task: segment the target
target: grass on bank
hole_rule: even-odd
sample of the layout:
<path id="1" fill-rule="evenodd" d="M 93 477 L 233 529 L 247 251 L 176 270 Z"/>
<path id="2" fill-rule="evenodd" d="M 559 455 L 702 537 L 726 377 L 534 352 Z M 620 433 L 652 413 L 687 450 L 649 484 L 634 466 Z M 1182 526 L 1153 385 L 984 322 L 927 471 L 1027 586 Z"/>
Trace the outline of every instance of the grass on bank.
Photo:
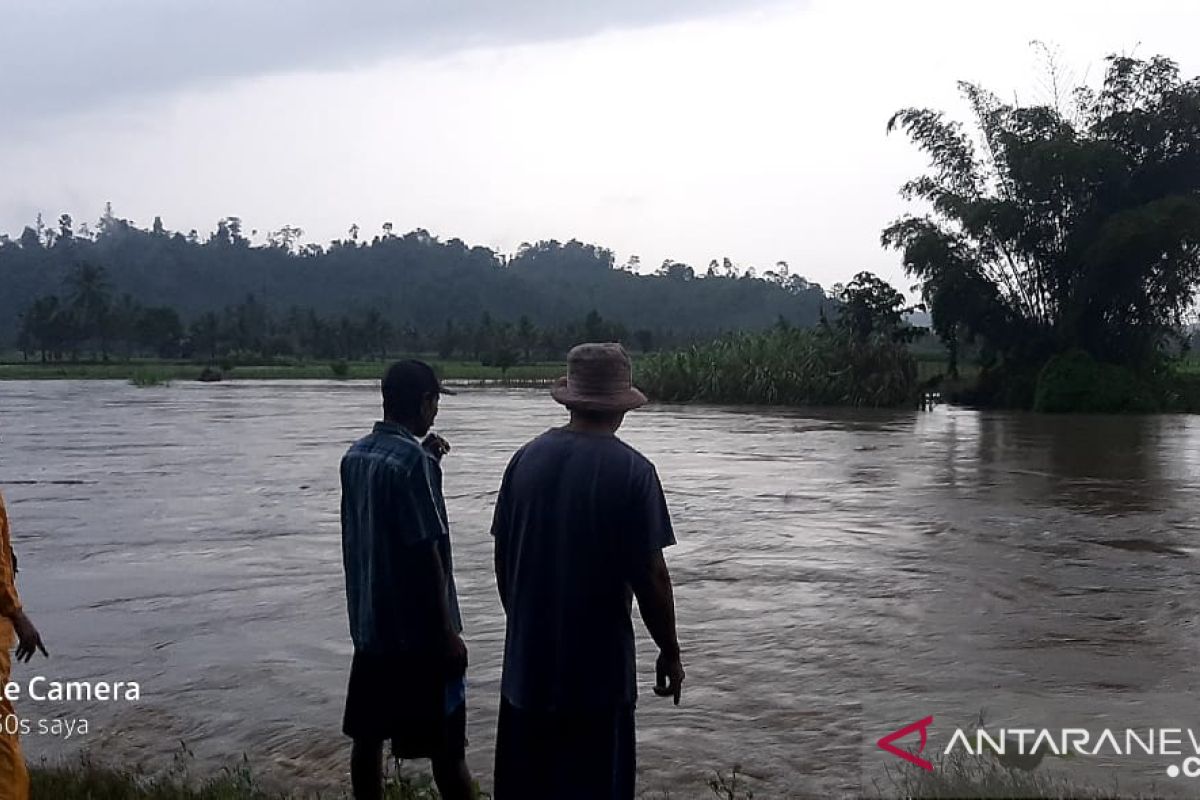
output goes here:
<path id="1" fill-rule="evenodd" d="M 318 800 L 348 800 L 348 792 L 297 795 L 284 791 L 269 791 L 258 784 L 246 758 L 237 767 L 225 767 L 217 774 L 199 782 L 191 778 L 186 765 L 194 758 L 185 745 L 175 759 L 175 767 L 164 775 L 154 776 L 105 767 L 94 763 L 86 756 L 77 764 L 70 766 L 43 766 L 31 768 L 31 800 L 298 800 L 302 797 Z M 437 800 L 440 796 L 431 778 L 427 774 L 403 775 L 394 767 L 385 780 L 384 800 Z M 712 795 L 720 800 L 753 800 L 754 794 L 737 766 L 730 772 L 716 771 L 708 784 Z M 641 800 L 670 800 L 675 796 L 665 790 L 640 794 Z M 480 800 L 489 800 L 490 796 L 476 787 Z"/>
<path id="2" fill-rule="evenodd" d="M 175 756 L 175 767 L 160 776 L 114 769 L 94 763 L 85 755 L 78 764 L 67 766 L 38 766 L 30 769 L 30 800 L 290 800 L 298 796 L 286 792 L 267 790 L 258 783 L 246 759 L 236 766 L 224 768 L 211 777 L 198 781 L 191 778 L 187 765 L 194 757 L 185 747 Z M 406 776 L 393 770 L 385 781 L 384 800 L 436 800 L 438 793 L 428 775 Z M 317 795 L 318 800 L 341 800 L 348 797 L 348 793 Z"/>
<path id="3" fill-rule="evenodd" d="M 141 386 L 160 385 L 174 381 L 195 381 L 207 366 L 198 362 L 184 361 L 133 360 L 121 362 L 20 362 L 0 363 L 0 380 L 126 380 Z M 341 362 L 315 361 L 299 363 L 284 363 L 261 365 L 227 365 L 214 367 L 227 380 L 317 379 L 375 380 L 380 378 L 388 362 L 376 361 Z M 567 372 L 565 363 L 537 363 L 516 365 L 506 370 L 473 362 L 428 360 L 443 379 L 458 381 L 507 381 L 513 383 L 536 383 L 554 380 Z"/>
<path id="4" fill-rule="evenodd" d="M 991 754 L 973 754 L 958 751 L 935 758 L 933 772 L 906 763 L 895 769 L 889 768 L 886 782 L 873 786 L 878 798 L 910 798 L 914 800 L 982 799 L 993 800 L 1142 800 L 1157 796 L 1124 791 L 1114 782 L 1112 789 L 1105 789 L 1067 779 L 1043 768 L 1028 770 L 1001 765 Z"/>
<path id="5" fill-rule="evenodd" d="M 31 800 L 297 800 L 302 797 L 324 800 L 345 800 L 347 792 L 302 795 L 265 789 L 256 780 L 247 761 L 199 781 L 190 778 L 186 765 L 193 757 L 186 749 L 176 759 L 176 767 L 160 777 L 109 768 L 92 763 L 87 757 L 74 766 L 40 766 L 31 769 Z M 1041 770 L 1028 771 L 1002 766 L 990 756 L 956 753 L 937 759 L 933 773 L 908 765 L 888 772 L 886 781 L 873 787 L 875 797 L 917 800 L 942 800 L 946 798 L 1036 798 L 1042 800 L 1134 800 L 1154 796 L 1121 791 L 1118 785 L 1108 790 L 1070 781 Z M 438 794 L 428 775 L 407 776 L 392 769 L 385 786 L 385 800 L 437 800 Z M 711 796 L 724 800 L 755 800 L 754 787 L 738 766 L 729 771 L 715 771 L 708 783 Z M 685 795 L 659 790 L 640 795 L 643 800 L 668 800 Z M 481 800 L 489 796 L 480 792 Z"/>

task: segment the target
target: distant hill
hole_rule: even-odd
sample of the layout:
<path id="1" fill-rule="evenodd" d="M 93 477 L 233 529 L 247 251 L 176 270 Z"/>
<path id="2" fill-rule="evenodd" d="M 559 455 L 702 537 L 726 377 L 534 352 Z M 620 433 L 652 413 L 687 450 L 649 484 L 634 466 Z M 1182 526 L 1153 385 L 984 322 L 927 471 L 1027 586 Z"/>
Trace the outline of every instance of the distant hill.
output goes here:
<path id="1" fill-rule="evenodd" d="M 66 216 L 57 227 L 26 228 L 17 239 L 0 235 L 0 344 L 14 340 L 20 316 L 38 296 L 69 294 L 65 278 L 80 262 L 102 267 L 114 298 L 127 294 L 145 306 L 173 306 L 186 321 L 241 302 L 250 296 L 271 309 L 305 308 L 324 315 L 378 311 L 391 323 L 434 332 L 450 322 L 474 322 L 486 314 L 499 321 L 515 321 L 524 315 L 538 325 L 553 325 L 583 318 L 592 310 L 632 331 L 643 329 L 698 336 L 736 329 L 762 329 L 783 319 L 800 327 L 814 324 L 826 299 L 823 289 L 783 270 L 758 277 L 717 269 L 700 278 L 690 266 L 669 262 L 654 276 L 616 269 L 612 251 L 586 243 L 549 241 L 525 246 L 512 258 L 456 239 L 441 241 L 424 230 L 357 241 L 356 237 L 322 246 L 296 244 L 299 230 L 286 228 L 271 234 L 270 245 L 254 246 L 242 235 L 240 219 L 227 218 L 207 238 L 166 231 L 158 221 L 147 231 L 109 214 L 91 232 L 75 230 Z"/>

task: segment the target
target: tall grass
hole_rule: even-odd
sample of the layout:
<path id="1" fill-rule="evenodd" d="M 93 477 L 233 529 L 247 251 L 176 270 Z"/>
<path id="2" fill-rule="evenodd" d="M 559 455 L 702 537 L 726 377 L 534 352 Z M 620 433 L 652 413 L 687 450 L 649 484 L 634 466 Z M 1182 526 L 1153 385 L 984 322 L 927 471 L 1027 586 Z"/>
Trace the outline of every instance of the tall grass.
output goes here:
<path id="1" fill-rule="evenodd" d="M 142 388 L 147 388 L 161 386 L 169 386 L 172 379 L 172 374 L 168 371 L 163 369 L 150 367 L 152 368 L 140 368 L 135 370 L 129 381 L 133 385 Z"/>
<path id="2" fill-rule="evenodd" d="M 77 763 L 53 766 L 44 764 L 30 769 L 30 800 L 291 800 L 302 796 L 316 800 L 343 800 L 349 793 L 342 791 L 300 795 L 284 790 L 274 790 L 263 787 L 255 776 L 246 757 L 238 764 L 222 768 L 217 774 L 199 780 L 190 774 L 194 756 L 184 743 L 175 755 L 172 768 L 163 773 L 154 775 L 100 765 L 85 755 Z M 385 777 L 383 800 L 436 800 L 439 796 L 431 777 L 426 774 L 411 776 L 400 773 L 398 765 L 394 765 Z M 484 800 L 489 796 L 476 787 L 476 796 Z"/>
<path id="3" fill-rule="evenodd" d="M 60 765 L 31 766 L 31 800 L 300 800 L 348 800 L 349 789 L 312 793 L 298 793 L 285 789 L 264 787 L 255 776 L 246 757 L 235 765 L 225 767 L 214 775 L 198 779 L 190 772 L 196 758 L 184 743 L 174 756 L 173 765 L 163 773 L 151 775 L 140 770 L 130 770 L 98 764 L 85 754 L 78 762 Z M 440 796 L 429 774 L 402 772 L 397 761 L 388 766 L 384 784 L 383 800 L 437 800 Z M 712 796 L 721 800 L 753 800 L 755 795 L 740 767 L 734 766 L 731 772 L 715 771 L 708 784 Z M 637 796 L 643 800 L 670 800 L 675 796 L 669 790 L 643 791 Z M 490 794 L 481 790 L 477 781 L 473 790 L 478 800 L 489 800 Z M 696 797 L 690 794 L 678 797 Z"/>
<path id="4" fill-rule="evenodd" d="M 888 783 L 875 785 L 876 796 L 883 798 L 908 798 L 912 800 L 942 800 L 950 798 L 1009 799 L 1026 798 L 1042 800 L 1147 800 L 1158 795 L 1125 791 L 1115 784 L 1109 789 L 1072 781 L 1051 772 L 1022 769 L 1003 765 L 991 754 L 971 754 L 958 751 L 935 758 L 933 772 L 905 764 L 887 772 Z"/>
<path id="5" fill-rule="evenodd" d="M 671 402 L 696 402 L 804 406 L 896 407 L 917 403 L 919 390 L 917 364 L 904 344 L 876 337 L 862 342 L 834 329 L 776 329 L 767 332 L 732 334 L 708 344 L 694 346 L 680 352 L 651 356 L 639 361 L 636 378 L 639 387 L 654 399 Z"/>

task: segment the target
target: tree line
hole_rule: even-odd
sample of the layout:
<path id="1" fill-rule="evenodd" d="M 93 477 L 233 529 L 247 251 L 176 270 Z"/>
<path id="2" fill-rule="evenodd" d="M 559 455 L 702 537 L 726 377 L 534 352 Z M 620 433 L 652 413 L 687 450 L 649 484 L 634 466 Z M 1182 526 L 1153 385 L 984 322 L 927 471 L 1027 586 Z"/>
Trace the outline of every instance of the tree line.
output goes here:
<path id="1" fill-rule="evenodd" d="M 15 344 L 25 358 L 54 363 L 66 360 L 147 357 L 252 363 L 266 363 L 282 359 L 382 360 L 401 353 L 435 354 L 444 359 L 465 359 L 502 367 L 558 359 L 574 345 L 584 341 L 619 341 L 644 352 L 681 343 L 673 333 L 650 329 L 631 330 L 591 310 L 582 319 L 562 324 L 538 326 L 526 315 L 514 321 L 496 319 L 485 311 L 478 320 L 463 323 L 448 319 L 440 329 L 421 330 L 409 324 L 396 324 L 377 309 L 325 317 L 311 308 L 292 307 L 277 313 L 252 295 L 220 310 L 200 313 L 188 325 L 178 310 L 169 306 L 144 306 L 127 293 L 116 297 L 103 267 L 81 262 L 68 275 L 61 293 L 36 298 L 22 314 Z"/>
<path id="2" fill-rule="evenodd" d="M 68 358 L 94 349 L 101 358 L 114 352 L 167 353 L 180 341 L 195 351 L 239 351 L 321 357 L 416 349 L 484 357 L 477 340 L 498 351 L 514 350 L 525 358 L 556 354 L 582 330 L 601 331 L 638 349 L 653 349 L 742 329 L 764 329 L 781 319 L 798 326 L 814 325 L 828 300 L 824 291 L 780 262 L 763 271 L 715 258 L 703 271 L 670 259 L 647 275 L 635 255 L 618 265 L 612 251 L 590 243 L 549 241 L 523 244 L 513 255 L 451 239 L 444 241 L 420 228 L 400 235 L 389 222 L 369 239 L 357 224 L 327 246 L 304 241 L 304 231 L 294 225 L 259 234 L 236 217 L 222 218 L 210 233 L 170 231 L 158 217 L 145 229 L 107 209 L 96 224 L 78 223 L 65 213 L 52 225 L 39 219 L 15 238 L 0 234 L 0 348 L 18 343 L 28 352 Z"/>

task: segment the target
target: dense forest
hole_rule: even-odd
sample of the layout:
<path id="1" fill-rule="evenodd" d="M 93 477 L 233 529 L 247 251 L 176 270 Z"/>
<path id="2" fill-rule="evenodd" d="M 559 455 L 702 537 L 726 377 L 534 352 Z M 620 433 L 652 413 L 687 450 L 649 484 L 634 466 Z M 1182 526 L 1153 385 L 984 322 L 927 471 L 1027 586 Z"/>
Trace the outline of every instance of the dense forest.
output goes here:
<path id="1" fill-rule="evenodd" d="M 150 354 L 165 357 L 196 357 L 229 353 L 354 358 L 407 350 L 498 359 L 560 357 L 565 347 L 581 338 L 615 338 L 641 351 L 675 346 L 728 331 L 764 329 L 781 321 L 795 326 L 813 326 L 828 301 L 822 288 L 792 273 L 783 261 L 761 274 L 722 258 L 701 270 L 669 260 L 653 274 L 642 274 L 636 256 L 618 267 L 611 250 L 577 241 L 524 244 L 511 257 L 455 239 L 443 241 L 421 229 L 397 236 L 389 223 L 368 239 L 356 225 L 330 245 L 301 244 L 302 230 L 288 226 L 260 237 L 235 217 L 223 218 L 209 234 L 170 232 L 158 218 L 145 230 L 107 210 L 96 224 L 77 224 L 65 213 L 51 226 L 39 220 L 15 238 L 0 234 L 0 349 L 18 348 L 29 357 L 61 359 L 86 354 Z"/>

